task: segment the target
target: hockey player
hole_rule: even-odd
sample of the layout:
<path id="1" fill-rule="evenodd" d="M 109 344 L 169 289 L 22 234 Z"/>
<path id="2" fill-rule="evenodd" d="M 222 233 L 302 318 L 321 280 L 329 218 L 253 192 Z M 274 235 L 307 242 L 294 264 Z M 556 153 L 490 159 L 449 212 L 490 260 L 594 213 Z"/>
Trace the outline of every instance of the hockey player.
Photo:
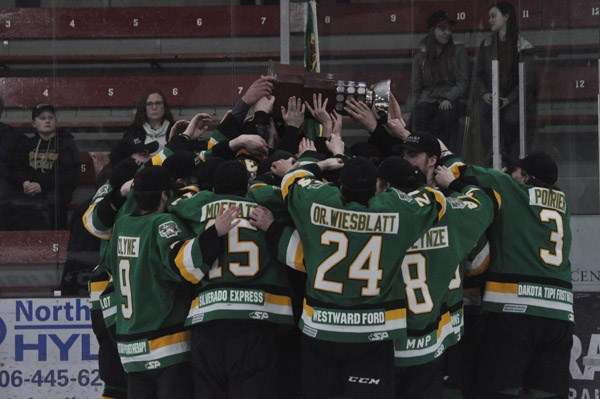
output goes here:
<path id="1" fill-rule="evenodd" d="M 149 166 L 140 171 L 134 181 L 135 191 L 134 195 L 139 210 L 119 217 L 115 224 L 107 253 L 115 288 L 117 336 L 117 345 L 121 361 L 128 375 L 128 396 L 132 398 L 186 398 L 191 396 L 190 333 L 183 327 L 191 294 L 191 287 L 182 276 L 191 274 L 200 279 L 209 271 L 203 260 L 210 262 L 218 256 L 219 246 L 218 237 L 227 233 L 237 212 L 235 207 L 219 214 L 212 229 L 208 229 L 202 236 L 193 238 L 191 234 L 177 217 L 164 212 L 171 190 L 171 177 L 165 168 L 158 166 Z"/>
<path id="2" fill-rule="evenodd" d="M 243 163 L 236 160 L 222 162 L 215 170 L 213 192 L 203 191 L 192 196 L 186 195 L 168 205 L 168 210 L 189 224 L 197 235 L 212 225 L 219 210 L 239 207 L 238 224 L 229 233 L 217 260 L 203 279 L 198 279 L 193 275 L 188 275 L 187 280 L 197 285 L 185 325 L 192 327 L 192 358 L 195 398 L 275 398 L 278 383 L 276 363 L 278 358 L 276 334 L 279 326 L 292 327 L 293 321 L 291 301 L 286 269 L 275 262 L 268 251 L 265 234 L 250 224 L 250 214 L 259 202 L 272 207 L 275 202 L 266 202 L 274 191 L 271 186 L 264 186 L 248 193 L 249 175 Z M 281 195 L 277 192 L 281 206 Z"/>
<path id="3" fill-rule="evenodd" d="M 457 267 L 457 273 L 448 287 L 446 296 L 442 306 L 449 311 L 449 317 L 454 331 L 454 335 L 448 335 L 444 348 L 449 350 L 444 361 L 444 369 L 452 371 L 443 373 L 445 395 L 456 394 L 461 395 L 473 390 L 467 372 L 473 368 L 472 358 L 464 358 L 465 353 L 469 352 L 472 345 L 477 342 L 474 330 L 468 333 L 469 342 L 464 342 L 465 324 L 469 324 L 474 329 L 478 327 L 478 312 L 469 314 L 469 321 L 465 317 L 465 311 L 478 306 L 471 306 L 465 307 L 464 296 L 468 294 L 466 301 L 471 305 L 480 304 L 480 296 L 477 287 L 481 284 L 469 276 L 482 273 L 489 261 L 489 245 L 486 238 L 482 236 L 470 255 L 469 263 L 466 259 L 458 265 L 447 264 L 444 257 L 439 257 L 436 263 L 437 267 Z M 437 163 L 442 155 L 441 143 L 432 135 L 426 132 L 411 133 L 405 127 L 399 105 L 394 100 L 390 104 L 390 112 L 395 117 L 388 120 L 385 126 L 387 132 L 395 138 L 402 140 L 402 144 L 394 147 L 401 150 L 404 158 L 425 174 L 429 185 L 436 185 L 435 179 Z M 411 395 L 418 397 L 420 391 L 426 396 L 430 395 L 439 396 L 440 384 L 415 384 L 408 373 L 404 372 L 406 378 L 411 379 Z M 462 357 L 467 360 L 456 363 Z M 460 345 L 461 349 L 455 347 L 456 342 Z M 441 361 L 436 361 L 436 365 L 441 366 Z M 437 393 L 432 393 L 432 389 L 438 389 Z M 465 284 L 469 287 L 466 292 L 464 288 Z M 439 373 L 439 367 L 433 371 Z M 405 390 L 403 395 L 409 395 Z M 400 391 L 402 386 L 407 384 L 400 384 Z M 433 381 L 439 381 L 438 377 Z"/>
<path id="4" fill-rule="evenodd" d="M 421 131 L 409 135 L 400 147 L 403 153 L 403 158 L 418 168 L 425 174 L 426 178 L 427 184 L 432 187 L 436 186 L 435 177 L 435 169 L 441 154 L 440 145 L 438 139 L 430 133 Z"/>
<path id="5" fill-rule="evenodd" d="M 105 384 L 103 397 L 120 399 L 126 397 L 125 375 L 117 353 L 114 340 L 108 332 L 114 328 L 116 309 L 114 298 L 114 288 L 107 272 L 107 267 L 104 261 L 104 253 L 112 232 L 112 227 L 118 214 L 125 214 L 136 210 L 136 203 L 132 196 L 126 201 L 126 196 L 133 177 L 142 164 L 161 164 L 169 154 L 195 147 L 195 143 L 207 129 L 207 125 L 210 120 L 210 115 L 199 113 L 189 122 L 179 121 L 175 124 L 186 123 L 185 131 L 173 137 L 165 149 L 150 159 L 147 155 L 147 148 L 141 143 L 127 142 L 125 146 L 120 143 L 111 154 L 111 162 L 114 158 L 115 164 L 109 180 L 97 192 L 82 219 L 85 227 L 93 235 L 101 239 L 101 261 L 91 279 L 90 290 L 94 329 L 99 343 L 99 363 L 100 375 Z M 214 154 L 220 146 L 219 154 L 223 151 L 234 151 L 244 146 L 252 146 L 256 142 L 253 137 L 242 136 L 230 141 L 224 141 L 210 151 Z M 104 326 L 101 318 L 97 312 L 103 312 Z"/>
<path id="6" fill-rule="evenodd" d="M 461 286 L 462 278 L 458 265 L 468 254 L 493 219 L 494 211 L 499 205 L 499 198 L 493 193 L 488 194 L 483 190 L 455 179 L 448 169 L 437 168 L 436 179 L 440 187 L 454 191 L 453 195 L 446 198 L 446 214 L 438 224 L 430 229 L 409 248 L 401 264 L 402 276 L 407 298 L 407 338 L 395 340 L 396 387 L 396 397 L 406 399 L 443 398 L 443 355 L 446 348 L 457 341 L 451 318 L 453 310 L 446 305 L 448 290 L 458 290 Z M 391 186 L 409 193 L 426 182 L 424 175 L 406 160 L 398 157 L 389 157 L 379 166 L 378 179 L 379 191 Z"/>
<path id="7" fill-rule="evenodd" d="M 374 197 L 377 169 L 366 158 L 353 158 L 345 163 L 341 175 L 341 188 L 321 182 L 318 178 L 321 169 L 313 163 L 294 170 L 290 161 L 277 161 L 273 166 L 274 173 L 286 173 L 282 181 L 282 192 L 302 242 L 305 268 L 307 274 L 306 297 L 299 328 L 303 331 L 302 352 L 302 391 L 305 398 L 337 397 L 344 394 L 351 398 L 387 398 L 393 395 L 393 339 L 405 337 L 405 296 L 400 281 L 400 270 L 397 265 L 413 242 L 443 216 L 445 201 L 440 192 L 425 188 L 413 198 L 394 189 Z"/>
<path id="8" fill-rule="evenodd" d="M 482 310 L 487 313 L 478 366 L 480 387 L 485 398 L 517 398 L 522 391 L 534 398 L 567 398 L 569 389 L 569 366 L 574 317 L 569 255 L 571 242 L 570 213 L 565 194 L 555 186 L 558 174 L 557 164 L 547 154 L 536 152 L 520 160 L 519 168 L 511 176 L 503 172 L 464 164 L 460 159 L 449 155 L 443 161 L 457 177 L 464 174 L 475 176 L 481 184 L 495 189 L 503 197 L 503 208 L 489 230 L 491 259 L 486 281 Z"/>

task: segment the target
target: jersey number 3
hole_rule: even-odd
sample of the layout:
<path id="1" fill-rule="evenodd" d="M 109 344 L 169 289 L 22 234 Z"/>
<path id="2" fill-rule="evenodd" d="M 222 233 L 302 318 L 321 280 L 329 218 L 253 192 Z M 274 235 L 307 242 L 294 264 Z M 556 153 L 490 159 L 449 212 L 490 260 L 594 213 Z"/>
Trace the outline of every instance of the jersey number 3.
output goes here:
<path id="1" fill-rule="evenodd" d="M 545 223 L 555 222 L 556 230 L 552 230 L 550 234 L 550 240 L 554 245 L 554 252 L 545 248 L 540 248 L 539 253 L 540 257 L 544 263 L 552 266 L 559 267 L 563 264 L 563 251 L 564 229 L 562 216 L 556 210 L 544 209 L 539 212 L 540 220 Z"/>

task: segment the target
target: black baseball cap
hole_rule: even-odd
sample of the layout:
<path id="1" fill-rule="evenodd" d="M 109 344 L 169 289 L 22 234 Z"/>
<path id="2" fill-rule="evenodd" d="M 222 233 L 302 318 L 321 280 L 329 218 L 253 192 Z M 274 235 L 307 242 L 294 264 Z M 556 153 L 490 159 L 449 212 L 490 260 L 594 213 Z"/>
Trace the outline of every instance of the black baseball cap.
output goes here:
<path id="1" fill-rule="evenodd" d="M 166 158 L 162 165 L 164 167 L 169 171 L 173 179 L 177 179 L 190 177 L 194 175 L 196 171 L 196 157 L 194 153 L 190 151 L 180 151 Z"/>
<path id="2" fill-rule="evenodd" d="M 425 184 L 426 184 L 426 177 L 419 169 L 404 159 L 398 156 L 390 156 L 383 160 L 379 166 L 377 176 L 381 179 L 389 183 L 393 187 L 401 190 L 408 189 L 415 189 Z"/>
<path id="3" fill-rule="evenodd" d="M 433 134 L 426 132 L 420 132 L 412 133 L 401 146 L 402 149 L 406 151 L 418 153 L 426 153 L 437 156 L 439 160 L 441 153 L 441 149 L 440 144 L 438 140 Z"/>
<path id="4" fill-rule="evenodd" d="M 52 105 L 44 103 L 39 103 L 32 108 L 32 120 L 33 120 L 44 112 L 49 112 L 53 114 L 56 114 L 55 108 Z"/>
<path id="5" fill-rule="evenodd" d="M 221 163 L 225 162 L 225 159 L 218 157 L 207 157 L 204 162 L 202 162 L 198 165 L 196 169 L 195 176 L 197 180 L 198 187 L 202 190 L 213 190 L 213 177 L 215 173 L 216 169 Z"/>
<path id="6" fill-rule="evenodd" d="M 549 185 L 554 185 L 558 178 L 558 168 L 555 162 L 548 154 L 541 152 L 534 152 L 519 161 L 519 165 L 528 175 Z"/>
<path id="7" fill-rule="evenodd" d="M 218 165 L 215 170 L 213 177 L 213 191 L 217 194 L 226 194 L 243 195 L 247 192 L 250 175 L 243 163 L 238 160 L 227 160 Z"/>
<path id="8" fill-rule="evenodd" d="M 167 169 L 161 166 L 149 166 L 140 170 L 136 175 L 134 181 L 134 187 L 137 192 L 166 191 L 171 189 L 172 183 L 171 175 Z"/>
<path id="9" fill-rule="evenodd" d="M 143 152 L 147 150 L 150 154 L 156 152 L 159 148 L 158 142 L 154 141 L 145 144 L 142 140 L 138 138 L 133 138 L 127 137 L 123 138 L 116 143 L 111 150 L 109 157 L 111 164 L 116 165 L 120 161 L 130 156 L 135 153 L 139 153 Z"/>
<path id="10" fill-rule="evenodd" d="M 427 31 L 435 27 L 438 27 L 446 23 L 453 25 L 455 25 L 456 21 L 451 20 L 448 16 L 446 12 L 442 10 L 438 10 L 430 15 L 427 20 Z"/>
<path id="11" fill-rule="evenodd" d="M 345 162 L 341 172 L 340 181 L 345 190 L 352 192 L 365 192 L 374 190 L 376 185 L 377 177 L 377 169 L 374 163 L 369 159 L 362 157 L 355 157 Z"/>

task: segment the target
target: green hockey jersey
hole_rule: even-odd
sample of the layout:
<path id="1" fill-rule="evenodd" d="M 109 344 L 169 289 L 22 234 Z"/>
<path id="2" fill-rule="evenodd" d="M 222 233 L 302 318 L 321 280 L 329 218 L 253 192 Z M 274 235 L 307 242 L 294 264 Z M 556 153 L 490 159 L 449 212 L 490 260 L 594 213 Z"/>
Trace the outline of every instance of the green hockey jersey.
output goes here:
<path id="1" fill-rule="evenodd" d="M 111 227 L 104 226 L 96 216 L 94 212 L 99 202 L 112 192 L 112 186 L 107 182 L 97 190 L 88 208 L 82 218 L 84 226 L 88 232 L 101 240 L 99 250 L 100 258 L 99 263 L 94 269 L 89 283 L 90 303 L 91 310 L 101 309 L 102 310 L 106 326 L 111 326 L 115 324 L 115 320 L 116 308 L 112 296 L 114 292 L 110 275 L 105 263 L 105 254 L 108 248 L 108 244 L 112 230 Z"/>
<path id="2" fill-rule="evenodd" d="M 267 186 L 253 190 L 245 197 L 229 195 L 220 195 L 207 191 L 200 192 L 194 195 L 186 195 L 169 204 L 168 210 L 189 224 L 195 234 L 201 234 L 204 230 L 213 225 L 218 212 L 231 206 L 236 206 L 240 209 L 239 224 L 228 233 L 224 240 L 224 249 L 204 279 L 187 278 L 196 285 L 195 297 L 189 309 L 186 325 L 193 325 L 214 320 L 225 319 L 260 320 L 282 324 L 292 324 L 293 320 L 289 285 L 285 268 L 272 258 L 268 250 L 265 234 L 249 223 L 250 213 L 261 202 L 273 205 L 273 194 L 278 195 L 281 204 L 279 191 Z"/>
<path id="3" fill-rule="evenodd" d="M 490 187 L 499 192 L 503 200 L 503 206 L 489 230 L 490 252 L 490 264 L 486 278 L 485 291 L 482 306 L 482 311 L 525 314 L 574 322 L 571 276 L 571 268 L 569 257 L 571 244 L 570 213 L 565 195 L 562 191 L 520 184 L 509 175 L 497 170 L 465 165 L 459 158 L 450 158 L 445 163 L 456 175 L 465 174 L 475 176 L 483 186 Z"/>
<path id="4" fill-rule="evenodd" d="M 454 331 L 453 339 L 449 340 L 447 344 L 452 345 L 458 342 L 464 334 L 465 314 L 479 314 L 481 305 L 481 284 L 478 275 L 485 272 L 489 264 L 489 243 L 486 235 L 482 235 L 473 249 L 466 258 L 459 264 L 457 272 L 456 278 L 451 281 L 443 306 L 450 312 L 452 324 Z M 458 279 L 462 280 L 460 286 L 452 283 Z"/>
<path id="5" fill-rule="evenodd" d="M 449 293 L 461 289 L 462 278 L 459 264 L 469 253 L 493 220 L 495 211 L 500 203 L 499 197 L 492 198 L 482 190 L 473 186 L 468 186 L 460 194 L 456 193 L 446 199 L 446 212 L 443 219 L 434 227 L 430 229 L 409 248 L 402 262 L 402 274 L 407 300 L 407 338 L 395 340 L 395 357 L 397 366 L 411 366 L 429 362 L 443 354 L 446 348 L 457 342 L 455 329 L 460 328 L 460 321 L 456 319 L 460 314 L 462 299 L 449 308 L 447 300 Z"/>
<path id="6" fill-rule="evenodd" d="M 115 289 L 117 336 L 117 348 L 126 372 L 135 372 L 164 367 L 189 360 L 190 340 L 190 332 L 185 330 L 184 324 L 193 287 L 181 276 L 191 272 L 187 269 L 193 264 L 196 269 L 193 273 L 200 279 L 207 270 L 202 261 L 200 247 L 187 228 L 176 216 L 165 213 L 140 215 L 136 213 L 120 216 L 115 223 L 106 261 L 110 267 Z"/>
<path id="7" fill-rule="evenodd" d="M 84 226 L 89 233 L 101 240 L 100 249 L 100 260 L 99 265 L 95 268 L 89 284 L 90 298 L 90 305 L 91 309 L 102 309 L 105 322 L 107 326 L 113 325 L 115 321 L 116 309 L 113 298 L 114 292 L 108 269 L 104 259 L 107 246 L 112 234 L 112 226 L 108 226 L 104 225 L 98 216 L 98 204 L 112 193 L 113 188 L 108 181 L 98 188 L 88 208 L 82 217 L 82 221 Z M 119 210 L 119 215 L 127 214 L 133 212 L 137 207 L 131 192 L 122 207 Z M 160 165 L 172 152 L 167 146 L 152 158 L 152 165 Z"/>
<path id="8" fill-rule="evenodd" d="M 282 193 L 288 204 L 288 209 L 298 231 L 297 236 L 287 235 L 293 241 L 302 243 L 303 261 L 307 275 L 306 295 L 300 326 L 303 333 L 314 338 L 337 342 L 361 342 L 405 338 L 406 330 L 406 298 L 401 282 L 401 271 L 399 265 L 407 249 L 443 216 L 445 209 L 445 199 L 441 193 L 425 187 L 412 197 L 394 189 L 373 197 L 367 207 L 354 202 L 345 203 L 339 188 L 315 179 L 310 171 L 301 168 L 290 171 L 282 180 Z M 288 264 L 297 265 L 300 258 L 297 250 L 291 249 L 289 245 L 281 245 L 287 249 Z"/>

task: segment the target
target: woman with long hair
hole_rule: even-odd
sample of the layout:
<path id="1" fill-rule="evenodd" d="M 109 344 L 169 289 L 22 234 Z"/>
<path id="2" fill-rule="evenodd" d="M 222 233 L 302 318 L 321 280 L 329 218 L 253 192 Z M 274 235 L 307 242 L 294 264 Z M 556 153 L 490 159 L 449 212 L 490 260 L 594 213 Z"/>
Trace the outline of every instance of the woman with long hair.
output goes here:
<path id="1" fill-rule="evenodd" d="M 412 76 L 408 100 L 403 115 L 411 120 L 413 130 L 428 131 L 444 141 L 449 148 L 456 151 L 459 143 L 458 120 L 466 112 L 465 100 L 468 90 L 470 65 L 467 52 L 464 45 L 453 42 L 452 27 L 456 22 L 451 20 L 443 10 L 438 10 L 427 19 L 428 34 L 420 43 L 419 52 L 415 55 L 412 66 Z"/>
<path id="2" fill-rule="evenodd" d="M 492 60 L 498 60 L 501 149 L 502 154 L 516 156 L 519 130 L 519 62 L 525 61 L 528 55 L 527 50 L 533 49 L 532 45 L 520 35 L 517 22 L 517 15 L 514 7 L 511 3 L 503 1 L 492 5 L 488 10 L 489 22 L 492 33 L 481 42 L 478 54 L 476 71 L 478 84 L 480 128 L 486 155 L 486 162 L 491 161 L 492 123 Z M 532 68 L 528 67 L 527 74 L 528 96 L 532 94 L 531 86 L 534 82 L 532 74 Z M 528 107 L 534 106 L 530 97 L 527 102 Z"/>
<path id="3" fill-rule="evenodd" d="M 124 135 L 125 138 L 130 138 L 137 139 L 146 144 L 155 141 L 159 144 L 160 151 L 168 141 L 168 136 L 171 128 L 174 122 L 173 116 L 163 93 L 158 89 L 152 88 L 143 93 L 138 104 L 133 123 L 127 130 Z"/>

